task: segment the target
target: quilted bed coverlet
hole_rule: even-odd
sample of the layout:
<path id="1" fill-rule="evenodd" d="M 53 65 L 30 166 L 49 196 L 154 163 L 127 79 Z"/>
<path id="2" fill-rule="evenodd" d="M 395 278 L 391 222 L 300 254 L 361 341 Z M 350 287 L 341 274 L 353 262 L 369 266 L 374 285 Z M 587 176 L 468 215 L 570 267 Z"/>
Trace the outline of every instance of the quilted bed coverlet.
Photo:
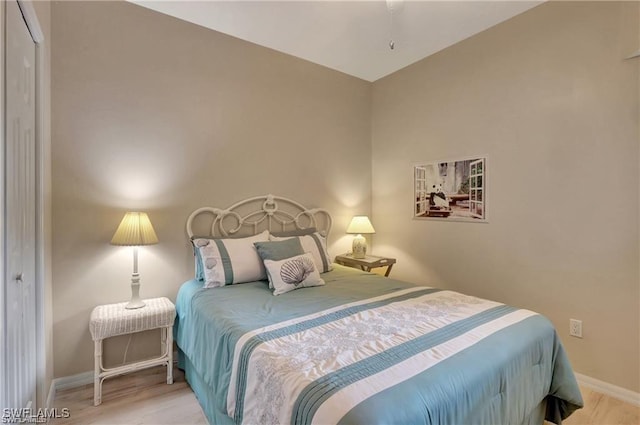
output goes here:
<path id="1" fill-rule="evenodd" d="M 417 286 L 337 267 L 335 271 L 323 275 L 328 284 L 324 287 L 303 289 L 278 297 L 272 297 L 264 282 L 204 290 L 189 281 L 181 288 L 177 303 L 176 339 L 180 348 L 216 396 L 216 411 L 206 412 L 211 422 L 231 418 L 236 424 L 347 424 L 440 424 L 489 423 L 514 424 L 527 423 L 546 398 L 546 418 L 557 423 L 582 405 L 582 399 L 566 355 L 553 327 L 543 315 L 450 291 Z"/>

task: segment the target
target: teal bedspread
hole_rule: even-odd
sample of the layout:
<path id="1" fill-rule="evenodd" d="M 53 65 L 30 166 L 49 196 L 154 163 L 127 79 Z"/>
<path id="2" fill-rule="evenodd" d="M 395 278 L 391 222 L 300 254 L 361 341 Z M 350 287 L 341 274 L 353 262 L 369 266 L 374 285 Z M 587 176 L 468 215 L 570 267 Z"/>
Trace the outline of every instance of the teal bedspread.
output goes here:
<path id="1" fill-rule="evenodd" d="M 323 274 L 325 286 L 297 290 L 277 297 L 272 295 L 265 281 L 204 290 L 195 280 L 184 283 L 177 296 L 175 335 L 187 376 L 211 423 L 267 424 L 272 423 L 419 424 L 509 424 L 540 423 L 542 409 L 547 420 L 558 423 L 584 404 L 565 352 L 553 327 L 547 319 L 536 313 L 449 291 L 417 286 L 335 265 L 334 271 Z"/>

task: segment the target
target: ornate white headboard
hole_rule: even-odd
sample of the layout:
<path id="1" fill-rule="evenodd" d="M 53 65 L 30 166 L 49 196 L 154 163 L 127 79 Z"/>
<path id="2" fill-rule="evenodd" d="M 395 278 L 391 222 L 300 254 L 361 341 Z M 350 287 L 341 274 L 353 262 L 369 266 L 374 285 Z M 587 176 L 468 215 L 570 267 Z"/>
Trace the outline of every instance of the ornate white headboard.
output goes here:
<path id="1" fill-rule="evenodd" d="M 198 208 L 189 215 L 186 226 L 187 235 L 191 238 L 195 236 L 210 237 L 225 237 L 254 235 L 266 230 L 273 232 L 300 230 L 312 227 L 317 229 L 323 236 L 328 236 L 332 223 L 332 218 L 326 210 L 317 208 L 310 209 L 290 199 L 269 194 L 265 195 L 249 198 L 236 203 L 226 209 L 207 207 Z M 208 227 L 198 226 L 196 222 L 201 223 L 203 216 L 214 216 Z M 207 235 L 197 229 L 206 229 Z"/>

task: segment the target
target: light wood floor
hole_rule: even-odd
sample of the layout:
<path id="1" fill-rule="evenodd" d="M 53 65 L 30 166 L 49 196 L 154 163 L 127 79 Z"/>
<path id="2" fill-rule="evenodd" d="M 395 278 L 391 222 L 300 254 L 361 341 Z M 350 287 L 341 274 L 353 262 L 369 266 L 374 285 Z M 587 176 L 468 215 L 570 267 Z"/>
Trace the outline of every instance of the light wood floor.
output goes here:
<path id="1" fill-rule="evenodd" d="M 103 404 L 93 407 L 93 385 L 57 392 L 53 407 L 70 409 L 71 418 L 51 421 L 54 425 L 65 424 L 112 424 L 116 425 L 133 424 L 139 425 L 172 424 L 207 424 L 206 419 L 192 391 L 184 379 L 183 372 L 174 369 L 174 385 L 165 385 L 166 374 L 163 366 L 105 380 L 103 387 Z M 582 387 L 581 391 L 585 402 L 585 408 L 579 410 L 563 423 L 567 425 L 640 425 L 640 408 L 620 401 Z"/>
<path id="2" fill-rule="evenodd" d="M 70 419 L 58 419 L 50 422 L 55 425 L 90 424 L 118 425 L 133 424 L 139 425 L 154 424 L 191 424 L 204 425 L 208 423 L 194 394 L 186 382 L 182 371 L 174 367 L 174 384 L 166 385 L 166 368 L 161 366 L 105 380 L 103 384 L 102 405 L 93 406 L 93 384 L 57 392 L 54 402 L 54 408 L 70 408 Z"/>
<path id="3" fill-rule="evenodd" d="M 585 407 L 573 413 L 563 424 L 572 425 L 640 425 L 640 408 L 591 390 L 584 387 L 580 387 L 585 405 Z"/>

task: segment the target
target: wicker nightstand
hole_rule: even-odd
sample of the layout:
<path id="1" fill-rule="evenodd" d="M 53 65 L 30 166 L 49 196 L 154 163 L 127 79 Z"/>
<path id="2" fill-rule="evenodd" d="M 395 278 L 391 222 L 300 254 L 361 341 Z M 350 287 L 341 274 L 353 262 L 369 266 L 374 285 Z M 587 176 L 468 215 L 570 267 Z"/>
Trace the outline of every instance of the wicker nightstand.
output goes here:
<path id="1" fill-rule="evenodd" d="M 364 259 L 356 259 L 350 254 L 336 255 L 335 262 L 342 265 L 356 268 L 358 267 L 367 272 L 371 271 L 371 269 L 381 267 L 387 267 L 384 277 L 388 277 L 391 271 L 393 266 L 396 262 L 394 258 L 366 255 Z"/>
<path id="2" fill-rule="evenodd" d="M 172 330 L 176 313 L 175 307 L 169 299 L 165 298 L 144 299 L 146 306 L 136 309 L 126 309 L 127 302 L 98 306 L 91 312 L 90 331 L 95 344 L 94 361 L 95 366 L 94 375 L 94 406 L 99 405 L 102 401 L 102 382 L 106 378 L 160 365 L 167 365 L 167 384 L 173 384 L 173 335 Z M 102 360 L 102 343 L 105 338 L 134 333 L 161 328 L 161 335 L 162 351 L 159 357 L 131 363 L 111 368 L 104 368 Z"/>

